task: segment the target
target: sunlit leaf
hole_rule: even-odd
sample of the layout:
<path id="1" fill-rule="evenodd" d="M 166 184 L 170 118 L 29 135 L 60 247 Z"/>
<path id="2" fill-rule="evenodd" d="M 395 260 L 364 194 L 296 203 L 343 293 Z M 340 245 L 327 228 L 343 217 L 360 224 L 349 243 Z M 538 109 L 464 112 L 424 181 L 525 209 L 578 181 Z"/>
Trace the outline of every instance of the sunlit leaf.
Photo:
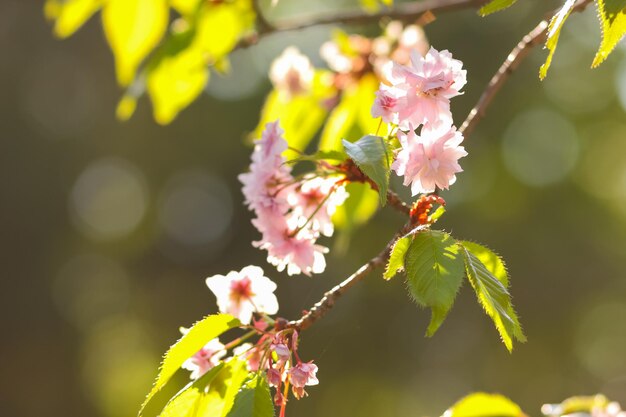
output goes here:
<path id="1" fill-rule="evenodd" d="M 156 380 L 152 389 L 145 400 L 139 415 L 141 416 L 143 409 L 147 407 L 152 398 L 164 387 L 171 378 L 179 369 L 183 363 L 197 352 L 209 341 L 217 337 L 226 331 L 241 325 L 240 321 L 229 315 L 223 314 L 208 316 L 194 324 L 165 354 Z"/>
<path id="2" fill-rule="evenodd" d="M 353 230 L 354 228 L 367 222 L 376 211 L 378 207 L 378 192 L 372 190 L 368 184 L 358 183 L 349 183 L 346 187 L 349 196 L 343 205 L 337 207 L 336 211 L 332 218 L 334 224 L 340 229 L 347 231 Z"/>
<path id="3" fill-rule="evenodd" d="M 472 242 L 462 241 L 461 244 L 468 278 L 477 295 L 479 301 L 486 312 L 492 319 L 507 349 L 511 351 L 513 347 L 513 337 L 522 343 L 526 340 L 511 302 L 511 298 L 508 289 L 508 275 L 504 263 L 500 257 L 484 246 Z"/>
<path id="4" fill-rule="evenodd" d="M 450 235 L 441 231 L 427 230 L 416 234 L 405 256 L 405 267 L 410 296 L 420 305 L 431 308 L 432 316 L 427 332 L 427 336 L 432 336 L 440 326 L 446 317 L 454 302 L 457 293 L 463 282 L 463 259 L 460 246 Z"/>
<path id="5" fill-rule="evenodd" d="M 137 98 L 129 94 L 125 94 L 119 102 L 116 111 L 116 116 L 119 120 L 124 121 L 128 120 L 133 115 L 136 108 L 137 102 Z"/>
<path id="6" fill-rule="evenodd" d="M 114 55 L 118 82 L 125 87 L 133 81 L 137 68 L 146 57 L 159 43 L 166 31 L 169 18 L 169 8 L 166 0 L 107 0 L 102 11 L 102 18 L 104 31 Z"/>
<path id="7" fill-rule="evenodd" d="M 235 358 L 228 361 L 225 365 L 223 369 L 213 381 L 201 404 L 202 412 L 198 417 L 204 416 L 217 417 L 226 417 L 233 407 L 236 397 L 246 380 L 250 378 L 246 362 Z"/>
<path id="8" fill-rule="evenodd" d="M 386 202 L 390 171 L 391 167 L 391 155 L 382 137 L 370 135 L 367 135 L 355 142 L 343 141 L 343 145 L 348 156 L 352 159 L 362 172 L 370 178 L 378 186 L 379 197 L 380 203 L 384 206 Z"/>
<path id="9" fill-rule="evenodd" d="M 352 142 L 365 135 L 381 133 L 386 133 L 387 129 L 386 125 L 379 126 L 379 121 L 371 117 L 371 107 L 375 98 L 375 92 L 378 87 L 378 81 L 373 74 L 369 74 L 360 79 L 358 84 L 352 85 L 344 90 L 340 102 L 331 113 L 321 135 L 319 148 L 323 150 L 340 150 L 342 147 L 342 138 Z"/>
<path id="10" fill-rule="evenodd" d="M 55 35 L 61 38 L 65 38 L 70 36 L 74 33 L 96 12 L 102 7 L 104 0 L 47 0 L 44 7 L 44 11 L 47 19 L 55 22 L 54 29 Z"/>
<path id="11" fill-rule="evenodd" d="M 199 5 L 202 0 L 169 0 L 170 5 L 174 9 L 179 13 L 184 16 L 191 16 L 196 12 Z"/>
<path id="12" fill-rule="evenodd" d="M 395 276 L 400 270 L 404 269 L 405 265 L 405 255 L 412 241 L 411 237 L 404 236 L 398 239 L 394 244 L 392 248 L 390 253 L 388 262 L 383 276 L 385 280 L 389 280 Z"/>
<path id="13" fill-rule="evenodd" d="M 461 399 L 452 407 L 444 413 L 443 417 L 526 417 L 518 405 L 502 395 L 479 392 L 468 395 Z"/>
<path id="14" fill-rule="evenodd" d="M 236 396 L 233 406 L 228 415 L 228 417 L 274 417 L 274 407 L 268 383 L 265 377 L 261 374 L 257 374 L 254 378 L 245 384 Z"/>
<path id="15" fill-rule="evenodd" d="M 543 80 L 546 76 L 559 40 L 560 32 L 566 20 L 571 12 L 576 0 L 566 0 L 565 4 L 562 7 L 552 18 L 548 27 L 547 39 L 545 46 L 549 51 L 545 63 L 540 68 L 539 77 Z"/>
<path id="16" fill-rule="evenodd" d="M 596 0 L 598 8 L 598 14 L 600 19 L 602 30 L 602 39 L 601 44 L 592 64 L 592 68 L 598 66 L 606 59 L 626 33 L 626 0 Z"/>
<path id="17" fill-rule="evenodd" d="M 277 90 L 271 91 L 266 100 L 262 110 L 259 123 L 255 130 L 252 134 L 253 138 L 259 138 L 267 123 L 280 119 L 280 125 L 285 131 L 285 138 L 291 148 L 304 151 L 321 127 L 328 114 L 328 106 L 326 102 L 336 94 L 336 90 L 332 87 L 328 72 L 323 70 L 316 70 L 313 81 L 311 90 L 307 92 L 288 97 Z M 284 154 L 289 159 L 297 158 L 298 154 L 288 150 Z M 334 151 L 343 151 L 340 147 Z"/>
<path id="18" fill-rule="evenodd" d="M 482 17 L 502 10 L 507 8 L 513 5 L 518 0 L 493 0 L 488 3 L 479 9 L 479 13 Z"/>
<path id="19" fill-rule="evenodd" d="M 201 404 L 206 393 L 206 389 L 222 370 L 224 363 L 221 363 L 211 369 L 195 381 L 189 383 L 173 397 L 166 404 L 162 411 L 149 414 L 144 410 L 143 417 L 173 417 L 192 417 L 201 416 L 198 412 L 201 408 Z"/>
<path id="20" fill-rule="evenodd" d="M 254 14 L 252 9 L 250 0 L 238 0 L 231 3 L 227 2 L 214 4 L 210 2 L 205 2 L 199 11 L 196 23 L 197 36 L 195 41 L 198 42 L 198 46 L 207 54 L 212 63 L 221 59 L 233 50 L 243 34 L 250 30 L 254 21 Z"/>
<path id="21" fill-rule="evenodd" d="M 195 31 L 190 30 L 172 35 L 168 40 L 163 50 L 149 67 L 146 80 L 147 90 L 152 101 L 155 120 L 161 124 L 169 123 L 202 92 L 209 79 L 209 71 L 204 53 L 195 40 Z"/>

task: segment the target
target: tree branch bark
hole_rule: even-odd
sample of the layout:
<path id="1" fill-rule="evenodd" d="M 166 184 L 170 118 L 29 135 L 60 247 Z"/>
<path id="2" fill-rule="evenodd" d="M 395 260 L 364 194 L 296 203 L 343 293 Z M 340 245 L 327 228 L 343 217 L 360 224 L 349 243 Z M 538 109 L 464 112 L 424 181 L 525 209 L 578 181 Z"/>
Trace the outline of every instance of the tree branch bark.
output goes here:
<path id="1" fill-rule="evenodd" d="M 300 30 L 315 26 L 333 24 L 370 24 L 379 22 L 382 18 L 387 18 L 407 22 L 416 20 L 427 12 L 435 14 L 471 8 L 478 8 L 490 0 L 425 0 L 399 4 L 392 9 L 372 14 L 367 13 L 361 10 L 333 13 L 334 14 L 295 17 L 276 22 L 269 22 L 259 10 L 257 2 L 253 3 L 258 16 L 262 16 L 255 34 L 241 42 L 237 47 L 246 47 L 256 44 L 260 38 L 275 33 Z"/>

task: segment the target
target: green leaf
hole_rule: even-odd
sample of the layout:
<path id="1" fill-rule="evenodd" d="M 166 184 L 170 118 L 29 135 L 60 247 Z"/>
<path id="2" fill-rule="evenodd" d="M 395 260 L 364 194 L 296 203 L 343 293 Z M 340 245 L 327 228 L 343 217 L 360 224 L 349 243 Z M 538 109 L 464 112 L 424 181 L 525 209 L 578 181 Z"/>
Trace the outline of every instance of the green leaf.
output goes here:
<path id="1" fill-rule="evenodd" d="M 107 0 L 102 11 L 102 19 L 105 34 L 114 55 L 118 82 L 123 86 L 129 85 L 135 76 L 137 68 L 144 59 L 158 44 L 166 31 L 169 18 L 169 8 L 166 0 Z"/>
<path id="2" fill-rule="evenodd" d="M 145 400 L 138 416 L 142 416 L 143 411 L 148 405 L 152 399 L 167 383 L 171 378 L 179 369 L 183 363 L 201 349 L 205 344 L 228 330 L 235 328 L 241 325 L 240 321 L 229 315 L 225 314 L 209 315 L 193 325 L 165 354 L 156 380 L 152 389 Z"/>
<path id="3" fill-rule="evenodd" d="M 245 381 L 250 377 L 247 367 L 246 362 L 238 359 L 232 359 L 225 364 L 223 369 L 215 379 L 211 385 L 209 390 L 204 399 L 202 406 L 204 412 L 197 417 L 207 416 L 214 417 L 226 417 L 233 407 L 237 395 Z"/>
<path id="4" fill-rule="evenodd" d="M 274 408 L 269 386 L 267 380 L 260 374 L 258 374 L 251 380 L 240 390 L 235 399 L 234 404 L 227 417 L 274 417 Z"/>
<path id="5" fill-rule="evenodd" d="M 431 308 L 432 314 L 431 321 L 427 330 L 427 335 L 432 336 L 441 325 L 452 306 L 457 293 L 462 284 L 463 276 L 463 260 L 459 244 L 448 234 L 441 231 L 427 230 L 416 234 L 405 256 L 405 267 L 410 295 L 419 305 Z"/>
<path id="6" fill-rule="evenodd" d="M 504 264 L 501 258 L 484 246 L 472 242 L 462 241 L 463 253 L 468 278 L 479 300 L 485 311 L 492 319 L 505 345 L 510 352 L 513 348 L 513 337 L 522 343 L 526 340 L 517 316 L 513 308 L 508 290 L 508 275 Z"/>
<path id="7" fill-rule="evenodd" d="M 300 151 L 304 151 L 315 135 L 321 128 L 328 113 L 328 108 L 324 103 L 335 95 L 336 91 L 329 82 L 329 72 L 321 70 L 316 70 L 311 91 L 290 97 L 287 97 L 274 89 L 267 97 L 261 113 L 260 121 L 255 130 L 252 134 L 253 138 L 259 138 L 267 123 L 280 119 L 280 124 L 285 132 L 285 138 L 288 142 L 289 146 Z M 295 152 L 288 150 L 284 154 L 289 160 L 300 156 Z M 342 149 L 334 149 L 339 151 Z"/>
<path id="8" fill-rule="evenodd" d="M 377 192 L 371 189 L 370 184 L 356 183 L 352 182 L 346 185 L 346 190 L 349 195 L 343 205 L 337 207 L 336 211 L 332 218 L 333 223 L 339 228 L 347 232 L 351 231 L 356 227 L 363 224 L 369 220 L 377 210 L 379 197 Z"/>
<path id="9" fill-rule="evenodd" d="M 182 32 L 173 34 L 167 41 L 162 50 L 154 59 L 148 69 L 146 84 L 148 93 L 152 101 L 154 117 L 159 124 L 168 124 L 202 92 L 209 79 L 209 70 L 207 66 L 207 61 L 202 48 L 196 39 L 195 29 L 189 28 Z"/>
<path id="10" fill-rule="evenodd" d="M 461 399 L 451 408 L 443 414 L 447 417 L 526 417 L 519 406 L 504 396 L 497 394 L 490 394 L 481 392 L 477 392 L 469 395 Z"/>
<path id="11" fill-rule="evenodd" d="M 103 0 L 46 0 L 44 11 L 47 19 L 54 22 L 54 34 L 60 38 L 67 38 L 73 34 L 96 12 L 102 7 Z"/>
<path id="12" fill-rule="evenodd" d="M 386 203 L 390 172 L 391 157 L 383 138 L 378 136 L 368 135 L 353 143 L 343 140 L 343 145 L 347 154 L 366 175 L 377 185 L 379 194 L 380 203 L 384 206 Z"/>
<path id="13" fill-rule="evenodd" d="M 404 269 L 405 261 L 405 255 L 411 243 L 411 237 L 405 236 L 398 239 L 394 244 L 392 248 L 390 253 L 388 262 L 383 276 L 385 280 L 389 280 L 395 276 L 400 270 Z"/>
<path id="14" fill-rule="evenodd" d="M 592 64 L 592 67 L 597 67 L 606 59 L 626 33 L 626 0 L 596 0 L 598 8 L 598 13 L 602 29 L 602 39 L 601 44 Z"/>
<path id="15" fill-rule="evenodd" d="M 509 7 L 513 5 L 518 0 L 492 0 L 492 1 L 480 8 L 478 13 L 482 16 L 486 16 L 493 13 L 500 11 Z"/>
<path id="16" fill-rule="evenodd" d="M 576 1 L 577 0 L 566 0 L 566 1 L 562 8 L 552 18 L 547 29 L 547 38 L 545 46 L 549 51 L 548 55 L 544 64 L 540 68 L 539 76 L 542 81 L 545 78 L 552 61 L 553 56 L 557 46 L 561 30 L 566 20 L 569 16 Z"/>
<path id="17" fill-rule="evenodd" d="M 319 149 L 324 150 L 342 150 L 342 140 L 346 139 L 350 141 L 368 134 L 376 134 L 377 130 L 381 132 L 387 132 L 387 127 L 384 123 L 379 127 L 380 121 L 371 117 L 371 107 L 375 98 L 375 92 L 378 88 L 379 82 L 374 74 L 368 74 L 359 80 L 358 84 L 353 85 L 345 89 L 338 105 L 333 109 L 325 125 L 321 135 Z"/>
<path id="18" fill-rule="evenodd" d="M 200 411 L 206 391 L 206 389 L 222 370 L 224 363 L 220 363 L 196 380 L 189 383 L 173 397 L 168 402 L 160 413 L 151 414 L 152 416 L 167 417 L 191 417 L 200 416 Z M 144 412 L 143 417 L 150 416 Z"/>

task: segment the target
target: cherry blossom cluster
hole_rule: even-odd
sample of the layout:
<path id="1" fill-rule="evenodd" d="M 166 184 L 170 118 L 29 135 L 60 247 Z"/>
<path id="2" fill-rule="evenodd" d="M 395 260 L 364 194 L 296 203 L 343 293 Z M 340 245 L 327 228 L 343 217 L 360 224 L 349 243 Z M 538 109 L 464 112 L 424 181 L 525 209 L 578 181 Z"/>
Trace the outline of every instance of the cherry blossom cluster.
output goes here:
<path id="1" fill-rule="evenodd" d="M 296 330 L 283 328 L 269 316 L 278 312 L 278 302 L 274 293 L 277 285 L 264 275 L 263 269 L 256 266 L 248 266 L 239 271 L 232 271 L 226 275 L 216 275 L 206 279 L 207 286 L 215 295 L 219 311 L 237 317 L 244 326 L 252 329 L 248 336 L 260 335 L 255 344 L 244 342 L 244 336 L 225 345 L 217 338 L 210 341 L 181 366 L 185 369 L 191 371 L 190 378 L 195 380 L 223 361 L 228 361 L 236 357 L 244 360 L 249 372 L 265 372 L 270 385 L 276 389 L 274 404 L 284 410 L 287 402 L 286 393 L 290 386 L 295 399 L 299 399 L 307 395 L 305 387 L 319 384 L 316 374 L 318 369 L 312 361 L 303 362 L 298 355 L 298 334 Z M 225 358 L 231 348 L 232 356 Z M 275 325 L 270 330 L 270 324 Z"/>
<path id="2" fill-rule="evenodd" d="M 308 362 L 301 361 L 297 351 L 298 335 L 297 331 L 292 330 L 279 332 L 274 335 L 270 344 L 270 349 L 272 353 L 268 358 L 268 364 L 267 373 L 269 384 L 277 389 L 274 398 L 275 405 L 282 407 L 286 404 L 286 399 L 283 394 L 282 385 L 286 384 L 291 386 L 293 395 L 298 399 L 308 395 L 304 388 L 307 386 L 313 386 L 319 383 L 316 375 L 318 368 L 312 361 Z"/>
<path id="3" fill-rule="evenodd" d="M 324 271 L 326 264 L 324 255 L 329 249 L 316 243 L 320 236 L 331 236 L 334 230 L 331 218 L 337 207 L 345 201 L 347 194 L 340 178 L 335 176 L 325 177 L 310 174 L 294 177 L 283 153 L 287 148 L 287 143 L 283 137 L 284 132 L 277 121 L 267 124 L 260 140 L 256 143 L 249 172 L 240 175 L 245 202 L 257 217 L 251 222 L 262 233 L 262 239 L 252 244 L 268 252 L 268 262 L 276 266 L 279 271 L 286 269 L 289 275 L 320 273 Z"/>
<path id="4" fill-rule="evenodd" d="M 423 57 L 416 50 L 412 51 L 410 65 L 402 65 L 394 62 L 387 70 L 379 89 L 371 112 L 373 117 L 380 118 L 391 126 L 398 127 L 397 135 L 401 148 L 392 167 L 398 175 L 404 177 L 404 185 L 411 187 L 412 195 L 433 192 L 438 188 L 447 190 L 456 180 L 456 173 L 463 171 L 457 161 L 468 154 L 462 144 L 463 134 L 454 128 L 450 106 L 450 99 L 461 94 L 461 89 L 466 83 L 466 71 L 462 69 L 462 62 L 454 59 L 450 53 L 445 50 L 440 52 L 431 47 Z"/>

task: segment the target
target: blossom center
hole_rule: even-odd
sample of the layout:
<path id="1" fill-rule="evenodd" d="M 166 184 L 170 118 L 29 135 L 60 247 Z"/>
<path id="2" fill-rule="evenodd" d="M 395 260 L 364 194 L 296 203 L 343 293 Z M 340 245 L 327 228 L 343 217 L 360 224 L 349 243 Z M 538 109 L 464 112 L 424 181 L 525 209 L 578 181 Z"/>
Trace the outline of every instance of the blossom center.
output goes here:
<path id="1" fill-rule="evenodd" d="M 239 280 L 232 281 L 230 289 L 230 296 L 232 300 L 238 303 L 244 300 L 248 300 L 254 295 L 251 288 L 251 281 L 247 276 Z"/>

